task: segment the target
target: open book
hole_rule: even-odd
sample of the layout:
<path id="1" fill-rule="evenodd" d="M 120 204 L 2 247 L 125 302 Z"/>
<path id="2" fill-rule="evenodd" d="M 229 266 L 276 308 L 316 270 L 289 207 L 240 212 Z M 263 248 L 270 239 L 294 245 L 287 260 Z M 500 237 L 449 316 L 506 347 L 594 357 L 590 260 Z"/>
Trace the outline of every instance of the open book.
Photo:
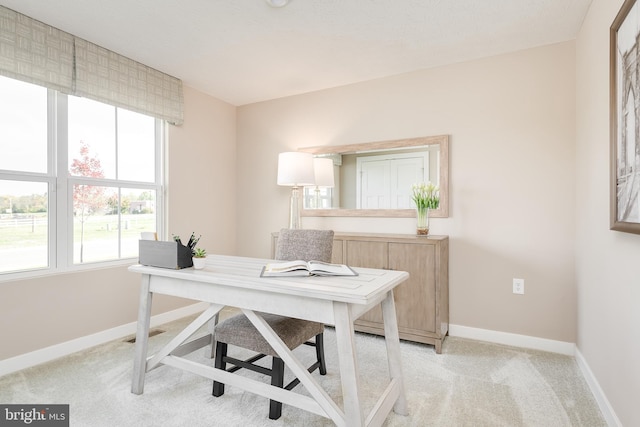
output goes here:
<path id="1" fill-rule="evenodd" d="M 321 276 L 357 276 L 358 274 L 347 265 L 326 263 L 319 261 L 311 261 L 307 262 L 302 260 L 295 260 L 293 261 L 275 262 L 269 263 L 263 267 L 260 276 L 265 277 L 307 276 L 314 275 Z"/>

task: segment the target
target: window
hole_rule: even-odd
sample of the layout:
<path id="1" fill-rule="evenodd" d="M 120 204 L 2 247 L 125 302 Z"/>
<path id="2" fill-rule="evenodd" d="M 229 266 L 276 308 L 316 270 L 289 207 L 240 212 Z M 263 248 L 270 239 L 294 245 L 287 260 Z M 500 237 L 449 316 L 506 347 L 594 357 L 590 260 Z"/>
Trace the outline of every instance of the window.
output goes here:
<path id="1" fill-rule="evenodd" d="M 0 275 L 35 270 L 68 270 L 80 265 L 134 258 L 138 257 L 138 242 L 141 231 L 162 231 L 162 176 L 161 159 L 164 123 L 158 119 L 87 99 L 67 95 L 42 87 L 0 76 L 0 204 Z"/>
<path id="2" fill-rule="evenodd" d="M 305 208 L 318 209 L 328 209 L 332 208 L 333 194 L 333 188 L 327 187 L 305 186 L 304 189 L 304 198 L 303 205 Z"/>

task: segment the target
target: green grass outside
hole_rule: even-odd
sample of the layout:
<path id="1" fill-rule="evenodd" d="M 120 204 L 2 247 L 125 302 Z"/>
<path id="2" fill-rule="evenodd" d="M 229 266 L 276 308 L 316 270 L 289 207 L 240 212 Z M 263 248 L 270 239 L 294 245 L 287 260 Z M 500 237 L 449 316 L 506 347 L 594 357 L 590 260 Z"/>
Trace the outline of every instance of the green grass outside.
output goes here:
<path id="1" fill-rule="evenodd" d="M 22 224 L 18 226 L 4 226 L 0 227 L 0 248 L 11 248 L 18 244 L 21 247 L 36 246 L 40 246 L 46 243 L 47 239 L 47 229 L 46 225 Z M 84 241 L 99 240 L 117 238 L 118 230 L 117 216 L 91 216 L 86 219 L 84 226 Z M 122 226 L 122 240 L 135 239 L 139 239 L 141 231 L 156 231 L 155 220 L 155 215 L 151 214 L 144 214 L 140 215 L 130 215 L 123 217 Z M 79 242 L 81 234 L 81 224 L 79 220 L 74 219 L 74 241 Z"/>

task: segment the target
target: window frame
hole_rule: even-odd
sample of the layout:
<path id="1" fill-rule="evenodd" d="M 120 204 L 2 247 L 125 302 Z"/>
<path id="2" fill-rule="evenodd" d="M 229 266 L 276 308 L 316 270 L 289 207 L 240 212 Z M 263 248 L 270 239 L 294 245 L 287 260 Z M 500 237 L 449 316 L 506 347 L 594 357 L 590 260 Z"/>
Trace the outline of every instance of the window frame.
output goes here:
<path id="1" fill-rule="evenodd" d="M 90 261 L 74 264 L 73 253 L 74 240 L 73 193 L 73 184 L 84 184 L 104 186 L 119 190 L 123 188 L 155 191 L 155 215 L 156 227 L 159 239 L 167 235 L 166 226 L 167 209 L 166 200 L 166 180 L 167 121 L 154 117 L 155 150 L 154 163 L 155 169 L 154 182 L 150 182 L 73 176 L 69 173 L 68 138 L 68 99 L 69 95 L 50 89 L 42 88 L 47 91 L 47 170 L 43 173 L 0 170 L 0 179 L 46 183 L 48 190 L 47 206 L 48 220 L 48 231 L 47 236 L 48 266 L 39 268 L 0 273 L 0 283 L 25 278 L 54 275 L 86 270 L 131 264 L 137 257 L 121 257 L 121 232 L 118 233 L 119 258 L 100 261 Z M 119 222 L 123 213 L 118 212 Z M 117 110 L 125 108 L 114 106 Z M 116 139 L 116 149 L 119 145 Z"/>

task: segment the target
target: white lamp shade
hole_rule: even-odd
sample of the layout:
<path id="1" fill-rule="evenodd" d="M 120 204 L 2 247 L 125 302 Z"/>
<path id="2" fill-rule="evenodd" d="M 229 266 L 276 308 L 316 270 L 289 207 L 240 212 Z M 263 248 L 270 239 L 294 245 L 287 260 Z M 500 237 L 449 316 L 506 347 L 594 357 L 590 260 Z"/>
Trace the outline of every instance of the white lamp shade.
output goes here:
<path id="1" fill-rule="evenodd" d="M 315 183 L 313 155 L 311 153 L 297 152 L 285 152 L 279 154 L 278 163 L 278 169 L 277 184 L 285 186 L 297 186 L 314 185 Z"/>
<path id="2" fill-rule="evenodd" d="M 318 187 L 334 187 L 334 169 L 333 160 L 329 158 L 314 158 L 315 185 Z"/>

